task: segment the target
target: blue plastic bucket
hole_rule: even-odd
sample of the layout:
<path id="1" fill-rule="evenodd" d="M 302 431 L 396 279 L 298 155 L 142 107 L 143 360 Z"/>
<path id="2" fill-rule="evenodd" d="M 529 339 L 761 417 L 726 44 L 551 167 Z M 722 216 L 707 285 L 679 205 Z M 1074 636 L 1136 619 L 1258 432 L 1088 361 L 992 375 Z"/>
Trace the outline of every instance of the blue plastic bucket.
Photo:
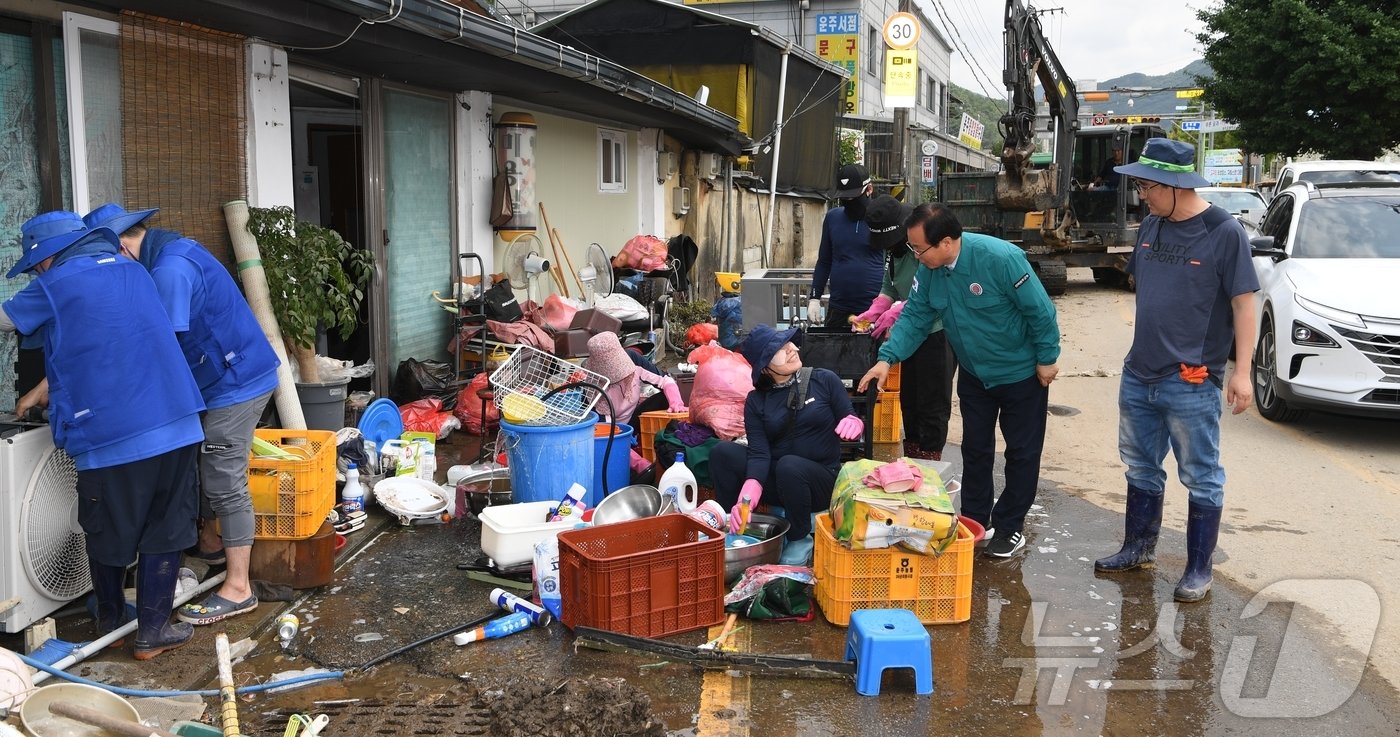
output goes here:
<path id="1" fill-rule="evenodd" d="M 611 451 L 608 455 L 606 488 L 609 493 L 621 489 L 630 483 L 630 451 L 633 435 L 633 427 L 625 424 L 617 427 L 616 433 L 613 437 Z M 603 500 L 604 495 L 603 472 L 605 454 L 607 450 L 609 423 L 599 423 L 595 431 L 594 470 L 592 483 L 587 498 L 590 508 Z"/>
<path id="2" fill-rule="evenodd" d="M 594 427 L 598 421 L 597 414 L 591 413 L 583 422 L 565 426 L 530 426 L 501 421 L 514 502 L 560 501 L 573 483 L 578 483 L 588 487 L 594 478 Z M 590 507 L 594 505 L 591 492 L 588 503 Z"/>

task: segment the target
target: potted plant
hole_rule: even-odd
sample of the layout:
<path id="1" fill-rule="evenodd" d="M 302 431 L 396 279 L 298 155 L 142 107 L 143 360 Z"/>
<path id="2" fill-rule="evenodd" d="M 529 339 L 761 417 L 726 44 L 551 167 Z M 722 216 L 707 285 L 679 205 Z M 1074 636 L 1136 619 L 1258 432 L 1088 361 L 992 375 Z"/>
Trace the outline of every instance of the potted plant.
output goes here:
<path id="1" fill-rule="evenodd" d="M 274 315 L 281 329 L 288 354 L 297 363 L 301 384 L 313 384 L 321 382 L 315 358 L 315 345 L 318 332 L 336 330 L 343 339 L 348 339 L 358 323 L 358 316 L 372 273 L 372 258 L 368 250 L 353 246 L 332 229 L 297 220 L 291 207 L 249 208 L 248 229 L 258 243 Z"/>

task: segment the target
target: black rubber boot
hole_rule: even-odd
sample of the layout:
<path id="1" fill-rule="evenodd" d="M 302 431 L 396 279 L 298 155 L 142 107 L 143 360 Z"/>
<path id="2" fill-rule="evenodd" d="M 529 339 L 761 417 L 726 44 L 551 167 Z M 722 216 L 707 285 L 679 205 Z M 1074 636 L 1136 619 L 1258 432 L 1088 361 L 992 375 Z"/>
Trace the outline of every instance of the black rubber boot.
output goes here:
<path id="1" fill-rule="evenodd" d="M 187 623 L 170 621 L 181 556 L 181 551 L 159 554 L 141 554 L 138 559 L 137 590 L 138 627 L 133 654 L 137 660 L 149 660 L 164 652 L 185 645 L 193 637 L 193 626 Z"/>
<path id="2" fill-rule="evenodd" d="M 1195 602 L 1205 598 L 1212 584 L 1212 557 L 1217 543 L 1219 526 L 1222 509 L 1193 503 L 1189 507 L 1187 530 L 1187 563 L 1185 571 L 1174 592 L 1174 599 L 1179 602 Z"/>
<path id="3" fill-rule="evenodd" d="M 130 617 L 124 589 L 126 567 L 104 565 L 89 557 L 89 565 L 95 599 L 95 621 L 97 636 L 102 637 L 129 621 Z M 112 643 L 109 647 L 121 646 L 121 640 Z"/>
<path id="4" fill-rule="evenodd" d="M 1158 540 L 1161 525 L 1164 495 L 1150 493 L 1129 485 L 1125 513 L 1125 528 L 1124 543 L 1117 554 L 1095 561 L 1096 571 L 1111 572 L 1126 571 L 1141 567 L 1151 567 L 1154 563 L 1155 548 Z"/>

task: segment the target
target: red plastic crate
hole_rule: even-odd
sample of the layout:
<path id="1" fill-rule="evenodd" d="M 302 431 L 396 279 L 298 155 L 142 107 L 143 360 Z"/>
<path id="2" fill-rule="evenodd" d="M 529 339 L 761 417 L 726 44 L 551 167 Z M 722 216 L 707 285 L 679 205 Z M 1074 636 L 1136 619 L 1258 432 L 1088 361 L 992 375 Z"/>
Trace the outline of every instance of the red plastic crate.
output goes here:
<path id="1" fill-rule="evenodd" d="M 713 529 L 686 516 L 673 514 L 569 531 L 558 535 L 560 558 L 561 621 L 569 628 L 584 626 L 643 637 L 661 637 L 711 626 L 724 620 L 724 537 Z"/>

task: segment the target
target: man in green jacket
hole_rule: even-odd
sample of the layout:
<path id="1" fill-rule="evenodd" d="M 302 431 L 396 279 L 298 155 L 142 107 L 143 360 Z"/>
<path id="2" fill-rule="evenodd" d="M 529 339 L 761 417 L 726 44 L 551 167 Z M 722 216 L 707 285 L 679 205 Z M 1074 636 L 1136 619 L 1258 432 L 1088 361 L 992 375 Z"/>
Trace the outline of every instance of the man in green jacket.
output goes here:
<path id="1" fill-rule="evenodd" d="M 1022 251 L 1011 243 L 982 234 L 964 233 L 956 216 L 941 203 L 919 205 L 906 222 L 909 247 L 921 264 L 904 308 L 878 355 L 878 362 L 863 377 L 858 388 L 863 392 L 872 379 L 882 387 L 891 365 L 909 357 L 926 338 L 934 321 L 941 319 L 959 365 L 957 386 L 963 423 L 962 513 L 983 525 L 989 532 L 988 554 L 1009 558 L 1024 547 L 1023 520 L 1035 498 L 1046 425 L 1049 386 L 1057 374 L 1060 336 L 1054 307 Z M 993 508 L 992 476 L 998 420 L 1005 443 L 1005 488 Z"/>

